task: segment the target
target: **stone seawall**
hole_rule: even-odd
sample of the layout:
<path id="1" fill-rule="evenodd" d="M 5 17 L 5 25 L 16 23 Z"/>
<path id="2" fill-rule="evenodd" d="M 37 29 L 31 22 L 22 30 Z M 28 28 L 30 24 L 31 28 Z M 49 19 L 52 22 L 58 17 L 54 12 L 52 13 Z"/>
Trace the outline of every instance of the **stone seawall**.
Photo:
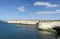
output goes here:
<path id="1" fill-rule="evenodd" d="M 47 21 L 39 22 L 38 28 L 43 29 L 47 29 L 52 28 L 56 26 L 60 26 L 60 21 L 56 20 L 57 21 L 52 20 L 54 21 Z"/>
<path id="2" fill-rule="evenodd" d="M 26 24 L 37 24 L 38 23 L 37 27 L 38 25 L 38 28 L 45 29 L 51 28 L 55 26 L 60 26 L 60 20 L 8 20 L 5 22 L 10 23 L 15 23 Z"/>
<path id="3" fill-rule="evenodd" d="M 29 20 L 18 20 L 20 21 L 16 20 L 18 21 L 11 20 L 6 22 L 9 23 L 15 23 L 26 24 L 35 24 L 39 21 Z"/>

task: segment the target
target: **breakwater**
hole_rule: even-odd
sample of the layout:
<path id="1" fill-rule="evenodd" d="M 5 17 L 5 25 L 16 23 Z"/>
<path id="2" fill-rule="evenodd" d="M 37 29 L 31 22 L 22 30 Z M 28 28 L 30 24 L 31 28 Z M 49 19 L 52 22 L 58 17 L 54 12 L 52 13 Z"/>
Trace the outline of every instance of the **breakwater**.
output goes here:
<path id="1" fill-rule="evenodd" d="M 60 26 L 60 20 L 6 20 L 5 22 L 7 22 L 7 23 L 27 24 L 27 25 L 35 25 L 38 26 L 38 28 L 40 28 L 40 29 L 48 29 L 48 28 L 51 28 L 55 26 Z M 38 24 L 37 23 L 38 23 Z M 37 25 L 36 24 L 37 24 Z"/>

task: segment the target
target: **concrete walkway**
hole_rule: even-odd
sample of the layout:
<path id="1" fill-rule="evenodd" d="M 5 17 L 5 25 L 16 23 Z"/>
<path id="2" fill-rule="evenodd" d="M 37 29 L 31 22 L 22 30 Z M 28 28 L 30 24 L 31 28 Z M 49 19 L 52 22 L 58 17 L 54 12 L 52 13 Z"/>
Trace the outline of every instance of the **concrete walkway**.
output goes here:
<path id="1" fill-rule="evenodd" d="M 39 31 L 39 39 L 57 39 L 54 37 L 56 36 L 51 33 L 46 31 Z"/>

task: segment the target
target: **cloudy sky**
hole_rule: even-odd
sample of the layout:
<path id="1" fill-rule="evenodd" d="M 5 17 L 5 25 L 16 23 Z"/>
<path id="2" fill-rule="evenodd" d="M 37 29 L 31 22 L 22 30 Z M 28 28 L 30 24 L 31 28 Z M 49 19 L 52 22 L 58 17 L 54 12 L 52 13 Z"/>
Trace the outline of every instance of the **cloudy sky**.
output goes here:
<path id="1" fill-rule="evenodd" d="M 13 19 L 19 19 L 23 20 L 21 19 L 26 20 L 31 20 L 29 19 L 34 20 L 34 19 L 37 20 L 59 20 L 60 18 L 60 0 L 0 0 L 0 20 L 4 20 L 8 19 L 6 20 Z"/>

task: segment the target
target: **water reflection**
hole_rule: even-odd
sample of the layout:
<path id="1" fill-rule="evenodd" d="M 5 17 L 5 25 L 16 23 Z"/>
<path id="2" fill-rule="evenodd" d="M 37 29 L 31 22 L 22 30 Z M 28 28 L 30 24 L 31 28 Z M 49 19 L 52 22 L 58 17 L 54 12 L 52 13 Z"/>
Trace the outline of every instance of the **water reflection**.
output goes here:
<path id="1" fill-rule="evenodd" d="M 29 26 L 20 25 L 22 26 L 18 26 L 18 36 L 20 36 L 19 38 L 21 39 L 21 38 L 20 37 L 23 37 L 22 38 L 22 39 L 34 39 L 38 39 L 38 33 L 36 28 L 33 28 Z M 19 29 L 19 27 L 20 27 L 20 28 Z"/>
<path id="2" fill-rule="evenodd" d="M 38 39 L 56 39 L 55 36 L 55 34 L 45 31 L 39 31 L 39 36 L 40 38 Z"/>
<path id="3" fill-rule="evenodd" d="M 39 39 L 38 36 L 38 30 L 34 27 L 30 26 L 26 26 L 22 25 L 19 26 L 15 24 L 10 24 L 3 22 L 0 21 L 0 39 Z"/>

